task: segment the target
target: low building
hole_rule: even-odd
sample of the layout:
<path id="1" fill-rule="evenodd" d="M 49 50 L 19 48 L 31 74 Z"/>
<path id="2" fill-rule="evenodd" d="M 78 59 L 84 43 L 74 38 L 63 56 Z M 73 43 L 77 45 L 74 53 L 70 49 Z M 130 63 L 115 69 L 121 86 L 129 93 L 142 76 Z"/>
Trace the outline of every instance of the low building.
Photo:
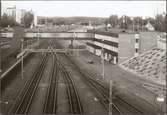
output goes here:
<path id="1" fill-rule="evenodd" d="M 146 29 L 147 27 L 147 30 L 152 31 L 156 30 L 155 29 L 152 24 L 148 21 L 148 22 L 145 26 Z"/>

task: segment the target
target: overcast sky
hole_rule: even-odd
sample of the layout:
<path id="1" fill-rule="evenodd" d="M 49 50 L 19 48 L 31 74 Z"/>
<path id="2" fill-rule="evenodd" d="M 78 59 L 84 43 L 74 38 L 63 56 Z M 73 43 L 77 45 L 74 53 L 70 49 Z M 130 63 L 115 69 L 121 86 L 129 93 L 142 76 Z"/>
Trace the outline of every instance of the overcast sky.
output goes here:
<path id="1" fill-rule="evenodd" d="M 83 16 L 102 17 L 107 17 L 111 15 L 112 14 L 116 14 L 119 16 L 125 15 L 132 16 L 149 16 L 153 17 L 158 13 L 166 12 L 166 1 L 134 1 L 130 0 L 132 1 L 2 1 L 2 10 L 3 12 L 6 7 L 12 7 L 10 6 L 16 5 L 16 8 L 19 9 L 25 9 L 29 10 L 32 9 L 35 13 L 36 15 L 41 16 Z"/>

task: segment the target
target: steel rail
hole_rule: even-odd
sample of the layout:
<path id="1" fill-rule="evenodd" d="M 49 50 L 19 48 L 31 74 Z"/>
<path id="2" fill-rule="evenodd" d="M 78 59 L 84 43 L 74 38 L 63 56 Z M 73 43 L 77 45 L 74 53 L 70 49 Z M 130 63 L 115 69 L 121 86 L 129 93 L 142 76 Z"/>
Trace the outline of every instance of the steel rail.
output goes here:
<path id="1" fill-rule="evenodd" d="M 80 98 L 75 85 L 74 82 L 71 77 L 71 74 L 68 72 L 67 71 L 62 63 L 59 63 L 59 68 L 62 73 L 63 73 L 63 77 L 65 81 L 67 90 L 68 98 L 69 98 L 70 112 L 69 110 L 70 114 L 83 114 L 84 111 L 83 108 Z"/>
<path id="2" fill-rule="evenodd" d="M 37 69 L 38 70 L 34 72 L 32 77 L 30 81 L 26 83 L 26 85 L 21 93 L 18 98 L 19 98 L 15 104 L 12 110 L 12 113 L 17 114 L 27 114 L 29 110 L 31 104 L 36 91 L 40 80 L 42 76 L 43 72 L 45 68 L 46 62 L 47 64 L 47 58 L 48 60 L 47 56 L 44 56 L 42 60 L 42 61 Z"/>
<path id="3" fill-rule="evenodd" d="M 56 59 L 57 61 L 56 57 L 54 57 L 53 61 L 53 65 L 51 74 L 50 83 L 47 91 L 47 95 L 45 101 L 43 111 L 44 114 L 56 114 L 57 105 L 57 101 L 58 87 L 58 78 L 59 80 L 57 65 Z M 55 56 L 54 54 L 52 55 Z"/>

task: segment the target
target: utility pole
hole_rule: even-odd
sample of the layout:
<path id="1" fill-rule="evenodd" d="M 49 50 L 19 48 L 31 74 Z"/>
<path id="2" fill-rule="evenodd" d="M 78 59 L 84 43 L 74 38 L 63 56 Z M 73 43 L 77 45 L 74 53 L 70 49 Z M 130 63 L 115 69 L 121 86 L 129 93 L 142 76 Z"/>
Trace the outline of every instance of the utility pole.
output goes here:
<path id="1" fill-rule="evenodd" d="M 23 56 L 22 54 L 22 58 L 21 65 L 22 71 L 21 74 L 23 80 L 24 77 L 24 67 Z M 24 49 L 23 45 L 24 46 L 23 42 L 24 44 L 24 39 L 21 39 L 21 52 L 23 52 L 23 47 Z"/>
<path id="2" fill-rule="evenodd" d="M 38 46 L 39 48 L 39 43 L 40 45 L 39 40 L 39 28 L 38 30 L 38 35 L 37 33 L 38 42 Z"/>
<path id="3" fill-rule="evenodd" d="M 105 76 L 104 67 L 104 42 L 103 44 L 104 40 L 103 38 L 102 40 L 102 45 L 103 43 L 102 48 L 102 52 L 101 50 L 102 54 L 101 52 L 102 56 L 102 74 L 103 80 Z"/>
<path id="4" fill-rule="evenodd" d="M 132 23 L 132 30 L 134 33 L 134 19 L 135 18 L 131 17 Z"/>
<path id="5" fill-rule="evenodd" d="M 74 41 L 77 41 L 76 40 L 76 33 L 74 31 Z M 77 50 L 76 48 L 73 49 L 76 49 L 75 51 L 76 53 L 76 57 L 77 55 Z M 74 51 L 73 54 L 75 55 Z M 75 43 L 76 42 L 74 42 L 74 43 Z"/>
<path id="6" fill-rule="evenodd" d="M 112 115 L 112 89 L 113 83 L 111 79 L 110 81 L 110 86 L 109 99 L 109 115 Z"/>

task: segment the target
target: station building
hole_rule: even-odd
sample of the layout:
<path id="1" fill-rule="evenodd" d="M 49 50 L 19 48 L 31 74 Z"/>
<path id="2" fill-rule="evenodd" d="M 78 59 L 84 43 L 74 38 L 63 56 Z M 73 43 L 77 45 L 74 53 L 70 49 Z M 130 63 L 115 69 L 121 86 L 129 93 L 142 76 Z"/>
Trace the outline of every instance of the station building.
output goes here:
<path id="1" fill-rule="evenodd" d="M 106 32 L 90 30 L 87 30 L 88 33 L 92 33 L 94 36 L 93 40 L 91 41 L 87 41 L 87 49 L 94 54 L 98 56 L 101 56 L 102 52 L 102 49 L 104 49 L 104 59 L 107 61 L 111 61 L 118 64 L 123 62 L 135 56 L 136 56 L 136 49 L 137 51 L 138 49 L 138 54 L 144 53 L 145 52 L 155 47 L 165 47 L 161 41 L 164 41 L 161 39 L 162 40 L 157 39 L 157 32 L 149 32 L 131 33 L 120 33 L 122 32 L 116 33 Z M 138 35 L 138 44 L 136 44 L 136 39 L 135 37 L 137 33 Z M 136 45 L 137 46 L 137 50 L 136 47 Z"/>
<path id="2" fill-rule="evenodd" d="M 119 43 L 118 38 L 118 34 L 116 33 L 103 32 L 99 31 L 91 30 L 86 31 L 89 33 L 92 33 L 94 35 L 94 39 L 93 37 L 92 41 L 89 41 L 85 44 L 87 44 L 87 49 L 91 52 L 98 56 L 102 56 L 103 53 L 103 55 L 105 60 L 109 61 L 113 61 L 116 64 L 118 61 L 118 45 Z"/>

